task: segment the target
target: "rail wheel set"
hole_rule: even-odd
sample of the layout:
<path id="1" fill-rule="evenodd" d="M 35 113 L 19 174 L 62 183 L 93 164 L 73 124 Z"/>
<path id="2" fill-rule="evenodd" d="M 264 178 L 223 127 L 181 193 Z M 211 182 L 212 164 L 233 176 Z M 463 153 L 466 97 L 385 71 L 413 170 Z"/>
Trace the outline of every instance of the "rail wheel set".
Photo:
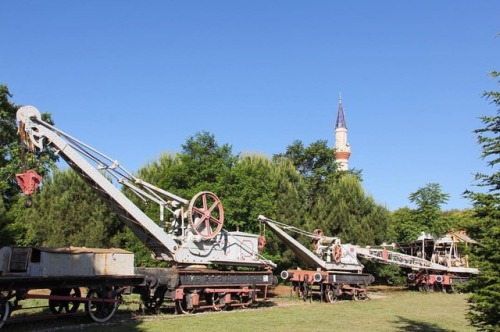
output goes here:
<path id="1" fill-rule="evenodd" d="M 46 277 L 42 278 L 30 277 L 1 277 L 0 279 L 0 286 L 2 290 L 0 294 L 0 328 L 9 319 L 14 311 L 26 309 L 31 310 L 36 308 L 23 306 L 24 301 L 30 299 L 47 300 L 47 304 L 41 307 L 49 309 L 50 314 L 59 316 L 76 314 L 81 307 L 94 322 L 106 322 L 114 315 L 118 307 L 122 302 L 122 296 L 125 290 L 132 284 L 138 284 L 143 278 L 139 276 L 120 277 L 114 276 L 82 277 Z M 23 321 L 22 318 L 15 317 L 12 321 Z"/>

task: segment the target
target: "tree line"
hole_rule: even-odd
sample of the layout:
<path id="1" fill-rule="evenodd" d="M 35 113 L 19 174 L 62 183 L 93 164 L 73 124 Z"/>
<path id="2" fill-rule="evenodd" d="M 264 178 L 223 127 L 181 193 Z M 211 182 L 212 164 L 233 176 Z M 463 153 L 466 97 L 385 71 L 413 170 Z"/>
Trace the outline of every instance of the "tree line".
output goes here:
<path id="1" fill-rule="evenodd" d="M 478 289 L 493 279 L 498 281 L 498 252 L 492 249 L 498 244 L 499 210 L 498 172 L 491 175 L 478 174 L 476 178 L 484 186 L 491 187 L 488 193 L 466 192 L 475 208 L 458 211 L 442 211 L 440 206 L 448 201 L 449 194 L 443 193 L 438 183 L 429 183 L 409 194 L 408 200 L 416 205 L 415 209 L 404 207 L 391 212 L 363 190 L 361 170 L 338 171 L 334 152 L 323 139 L 306 146 L 298 140 L 289 145 L 284 152 L 270 157 L 256 154 L 244 155 L 233 152 L 229 144 L 220 144 L 210 132 L 200 132 L 188 138 L 179 153 L 165 153 L 138 170 L 135 176 L 187 199 L 202 191 L 211 191 L 218 195 L 225 209 L 225 229 L 258 233 L 262 232 L 256 218 L 261 214 L 284 223 L 309 231 L 320 228 L 327 235 L 338 236 L 343 242 L 361 245 L 376 245 L 385 242 L 402 242 L 415 240 L 422 231 L 439 236 L 451 229 L 464 229 L 484 245 L 472 253 L 488 278 L 477 278 L 470 290 L 478 290 L 472 298 L 474 305 L 469 317 L 475 324 L 483 324 L 485 318 L 498 320 L 498 314 L 492 314 L 500 301 L 491 307 L 486 300 L 498 293 L 499 283 L 487 285 L 493 290 Z M 0 85 L 0 193 L 0 245 L 118 247 L 133 251 L 136 255 L 136 265 L 158 265 L 150 257 L 149 252 L 119 220 L 107 205 L 70 169 L 57 169 L 57 156 L 51 151 L 41 151 L 35 156 L 20 147 L 16 128 L 15 113 L 19 107 L 11 101 L 12 96 L 6 85 Z M 483 147 L 484 157 L 492 157 L 491 167 L 498 163 L 498 111 L 497 116 L 481 118 L 486 127 L 477 130 L 479 144 Z M 33 207 L 27 210 L 15 179 L 15 174 L 32 167 L 45 177 L 44 183 L 33 198 Z M 278 270 L 301 265 L 292 252 L 271 233 L 266 233 L 268 240 L 263 254 L 278 264 Z M 367 263 L 366 269 L 392 283 L 400 282 L 404 277 L 399 267 L 379 266 Z M 125 191 L 128 196 L 155 221 L 160 213 L 155 205 L 146 205 Z M 489 92 L 484 95 L 499 106 L 498 92 Z M 51 114 L 46 113 L 43 120 L 53 123 Z M 307 246 L 309 239 L 299 239 Z"/>

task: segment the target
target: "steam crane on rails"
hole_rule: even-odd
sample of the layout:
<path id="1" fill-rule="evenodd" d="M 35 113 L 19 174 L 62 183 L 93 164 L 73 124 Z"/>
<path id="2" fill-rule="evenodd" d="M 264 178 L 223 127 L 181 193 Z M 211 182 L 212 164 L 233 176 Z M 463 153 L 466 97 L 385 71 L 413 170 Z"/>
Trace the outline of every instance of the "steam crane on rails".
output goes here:
<path id="1" fill-rule="evenodd" d="M 466 246 L 478 243 L 463 232 L 457 231 L 452 231 L 435 240 L 431 235 L 424 232 L 415 240 L 408 243 L 393 244 L 389 246 L 383 245 L 378 248 L 373 247 L 359 248 L 357 250 L 359 256 L 372 261 L 379 263 L 398 266 L 409 271 L 407 276 L 409 285 L 419 289 L 421 291 L 437 291 L 454 292 L 455 285 L 466 283 L 469 279 L 478 275 L 479 271 L 477 268 L 470 267 L 467 255 L 463 255 L 459 244 Z M 403 252 L 391 250 L 387 250 L 387 247 L 398 248 Z"/>
<path id="2" fill-rule="evenodd" d="M 258 235 L 235 231 L 228 231 L 223 228 L 224 212 L 221 200 L 213 193 L 207 191 L 199 192 L 190 200 L 178 196 L 136 177 L 113 159 L 49 124 L 43 121 L 39 112 L 34 106 L 24 106 L 18 110 L 17 117 L 21 139 L 28 150 L 39 151 L 48 148 L 56 152 L 112 208 L 119 218 L 152 253 L 154 259 L 167 263 L 168 268 L 135 268 L 135 274 L 145 277 L 145 284 L 134 289 L 140 293 L 145 305 L 150 308 L 158 307 L 167 299 L 175 302 L 177 312 L 182 313 L 209 308 L 217 310 L 231 306 L 247 306 L 260 297 L 266 298 L 268 288 L 274 281 L 272 270 L 276 265 L 258 254 Z M 154 221 L 129 199 L 112 181 L 128 189 L 146 202 L 156 203 L 159 207 L 160 215 L 158 221 Z M 18 181 L 26 195 L 31 195 L 42 178 L 31 170 L 17 175 Z M 17 283 L 2 283 L 2 277 L 8 272 L 6 267 L 0 277 L 0 287 L 2 291 L 9 291 L 9 296 L 0 298 L 4 308 L 8 306 L 8 300 L 15 297 Z M 166 211 L 172 213 L 174 222 L 168 231 L 164 229 Z"/>
<path id="3" fill-rule="evenodd" d="M 358 246 L 350 244 L 343 244 L 339 238 L 325 236 L 322 230 L 317 229 L 310 233 L 292 226 L 272 220 L 264 216 L 259 216 L 258 220 L 265 225 L 310 269 L 291 269 L 282 271 L 280 275 L 282 279 L 290 281 L 293 288 L 302 299 L 311 299 L 313 293 L 318 293 L 323 301 L 334 302 L 341 298 L 345 298 L 357 300 L 367 298 L 367 286 L 375 280 L 372 275 L 363 273 L 363 266 L 357 258 L 357 250 Z M 313 252 L 307 248 L 289 234 L 288 232 L 297 233 L 311 238 L 313 246 Z"/>
<path id="4" fill-rule="evenodd" d="M 479 272 L 477 268 L 469 267 L 467 256 L 462 255 L 459 244 L 469 245 L 478 243 L 462 232 L 451 232 L 442 237 L 435 239 L 428 234 L 423 233 L 418 239 L 409 243 L 401 243 L 396 246 L 403 252 L 395 251 L 396 245 L 384 245 L 376 247 L 363 247 L 351 244 L 343 244 L 339 238 L 325 236 L 322 230 L 317 229 L 310 233 L 292 226 L 272 220 L 264 216 L 259 216 L 258 221 L 264 224 L 286 244 L 309 269 L 293 269 L 280 272 L 283 280 L 289 280 L 293 288 L 301 298 L 306 299 L 312 295 L 313 290 L 328 302 L 334 302 L 341 297 L 351 298 L 355 300 L 367 298 L 367 286 L 374 281 L 374 276 L 362 273 L 364 266 L 359 262 L 361 258 L 382 264 L 398 266 L 408 271 L 408 284 L 417 288 L 421 291 L 434 291 L 439 290 L 453 293 L 455 285 L 464 283 L 476 276 Z M 311 238 L 313 250 L 311 251 L 287 233 L 292 232 Z M 395 249 L 388 251 L 388 246 Z"/>

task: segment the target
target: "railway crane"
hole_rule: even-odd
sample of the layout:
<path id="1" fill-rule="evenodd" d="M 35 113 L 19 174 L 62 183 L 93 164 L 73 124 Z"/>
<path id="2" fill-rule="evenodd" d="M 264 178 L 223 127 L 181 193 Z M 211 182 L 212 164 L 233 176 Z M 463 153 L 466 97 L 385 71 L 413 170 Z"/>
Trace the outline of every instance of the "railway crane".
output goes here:
<path id="1" fill-rule="evenodd" d="M 115 160 L 42 120 L 40 112 L 34 106 L 23 106 L 16 113 L 22 142 L 25 147 L 35 152 L 48 148 L 58 154 L 114 211 L 120 219 L 151 252 L 154 259 L 167 263 L 167 268 L 135 268 L 134 275 L 145 277 L 143 285 L 136 287 L 145 305 L 150 308 L 158 308 L 166 299 L 175 302 L 177 313 L 186 313 L 194 310 L 211 308 L 217 310 L 232 306 L 246 306 L 261 298 L 266 298 L 268 288 L 274 281 L 272 270 L 276 265 L 258 254 L 258 235 L 224 229 L 224 210 L 220 199 L 216 194 L 206 191 L 200 192 L 190 199 L 183 198 L 136 177 Z M 9 300 L 22 298 L 26 293 L 22 283 L 16 281 L 16 275 L 10 274 L 7 282 L 9 256 L 17 250 L 5 251 L 4 263 L 7 267 L 0 277 L 0 289 L 4 295 L 0 296 L 0 319 L 6 318 L 12 307 Z M 42 179 L 34 170 L 28 171 L 17 175 L 18 182 L 26 196 L 30 197 Z M 154 220 L 146 214 L 123 193 L 122 188 L 126 188 L 145 202 L 158 204 L 160 217 Z M 76 300 L 58 296 L 57 301 L 68 303 Z M 166 213 L 171 213 L 172 224 L 167 228 Z M 25 268 L 23 278 L 30 278 L 30 268 Z M 53 289 L 60 287 L 54 279 Z M 30 254 L 22 257 L 40 257 Z M 60 280 L 65 272 L 55 278 Z M 113 302 L 115 298 L 103 300 Z"/>
<path id="2" fill-rule="evenodd" d="M 398 266 L 408 271 L 408 283 L 422 291 L 433 291 L 440 290 L 453 293 L 455 285 L 464 283 L 479 273 L 477 268 L 470 267 L 467 256 L 463 255 L 459 244 L 470 245 L 478 243 L 462 232 L 453 231 L 435 240 L 431 235 L 424 233 L 416 240 L 409 243 L 362 247 L 358 245 L 345 244 L 337 237 L 329 237 L 324 235 L 323 231 L 317 229 L 310 233 L 292 226 L 272 220 L 264 216 L 259 216 L 259 222 L 264 224 L 286 244 L 309 269 L 300 269 L 281 271 L 281 278 L 289 280 L 299 296 L 305 299 L 310 295 L 315 286 L 318 293 L 328 302 L 334 302 L 342 296 L 356 299 L 367 297 L 367 286 L 374 281 L 374 277 L 369 274 L 364 274 L 360 258 L 383 264 Z M 312 251 L 307 248 L 289 234 L 290 232 L 297 233 L 312 239 Z"/>
<path id="3" fill-rule="evenodd" d="M 303 300 L 311 299 L 314 293 L 318 293 L 323 301 L 334 302 L 344 297 L 356 300 L 367 298 L 367 286 L 374 281 L 374 277 L 369 274 L 363 273 L 363 266 L 357 258 L 357 252 L 358 246 L 350 244 L 345 244 L 337 237 L 329 237 L 324 235 L 323 231 L 317 229 L 310 233 L 300 229 L 271 219 L 261 215 L 257 220 L 268 227 L 309 269 L 290 269 L 282 271 L 280 275 L 282 279 L 290 281 L 293 288 Z M 307 248 L 289 234 L 289 232 L 300 234 L 311 238 L 313 245 L 313 252 Z"/>
<path id="4" fill-rule="evenodd" d="M 469 279 L 478 275 L 479 271 L 477 268 L 470 267 L 467 255 L 463 255 L 459 244 L 465 246 L 477 244 L 478 243 L 462 231 L 452 231 L 436 239 L 429 234 L 422 232 L 418 239 L 407 243 L 392 244 L 388 246 L 357 248 L 358 256 L 379 263 L 398 266 L 409 271 L 407 276 L 409 285 L 416 287 L 421 291 L 435 291 L 439 290 L 452 293 L 456 285 L 466 283 Z M 388 250 L 389 246 L 395 249 L 399 247 L 400 251 Z"/>

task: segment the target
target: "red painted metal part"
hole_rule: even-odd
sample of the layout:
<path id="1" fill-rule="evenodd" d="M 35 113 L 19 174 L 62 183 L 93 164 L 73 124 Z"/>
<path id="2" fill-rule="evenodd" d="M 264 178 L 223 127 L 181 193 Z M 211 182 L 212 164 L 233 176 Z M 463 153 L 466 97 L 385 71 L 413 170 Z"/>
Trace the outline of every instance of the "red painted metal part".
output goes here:
<path id="1" fill-rule="evenodd" d="M 258 242 L 258 249 L 263 249 L 265 246 L 267 242 L 266 237 L 262 235 L 260 237 L 259 235 Z"/>
<path id="2" fill-rule="evenodd" d="M 200 302 L 200 297 L 198 293 L 194 293 L 193 295 L 193 299 L 192 302 L 193 306 L 198 306 Z"/>
<path id="3" fill-rule="evenodd" d="M 433 285 L 437 283 L 439 283 L 442 285 L 447 285 L 445 286 L 451 285 L 450 275 L 445 275 L 427 274 L 423 272 L 421 273 L 417 273 L 415 277 L 414 282 L 416 285 L 425 285 L 423 284 Z"/>
<path id="4" fill-rule="evenodd" d="M 121 303 L 122 301 L 121 299 L 109 298 L 96 298 L 76 297 L 56 295 L 31 294 L 26 294 L 22 297 L 25 299 L 43 299 L 63 301 L 80 302 L 96 302 L 103 303 L 101 302 L 112 303 Z"/>
<path id="5" fill-rule="evenodd" d="M 182 300 L 184 296 L 184 289 L 182 288 L 177 288 L 175 291 L 175 300 Z"/>
<path id="6" fill-rule="evenodd" d="M 31 195 L 35 192 L 42 180 L 43 179 L 36 171 L 32 170 L 29 170 L 23 173 L 16 174 L 16 178 L 18 183 L 22 190 L 25 195 Z"/>
<path id="7" fill-rule="evenodd" d="M 290 281 L 302 282 L 307 280 L 309 283 L 313 283 L 315 274 L 316 275 L 321 275 L 321 279 L 322 281 L 318 283 L 328 283 L 328 272 L 323 271 L 305 270 L 288 270 L 290 273 Z"/>
<path id="8" fill-rule="evenodd" d="M 210 289 L 205 289 L 204 292 L 207 293 L 234 293 L 238 294 L 240 293 L 247 294 L 251 292 L 259 293 L 261 291 L 258 289 L 252 290 L 246 289 L 226 288 L 212 288 Z"/>

